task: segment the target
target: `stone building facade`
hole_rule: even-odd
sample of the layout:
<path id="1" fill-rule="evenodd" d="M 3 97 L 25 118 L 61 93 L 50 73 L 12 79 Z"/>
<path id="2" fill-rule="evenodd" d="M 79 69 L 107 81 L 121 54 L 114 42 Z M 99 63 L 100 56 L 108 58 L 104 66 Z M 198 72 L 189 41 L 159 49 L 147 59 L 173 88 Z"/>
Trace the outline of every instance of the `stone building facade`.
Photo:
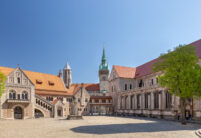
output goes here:
<path id="1" fill-rule="evenodd" d="M 79 115 L 88 115 L 97 112 L 103 114 L 111 114 L 112 100 L 111 96 L 106 96 L 108 91 L 109 82 L 108 81 L 109 72 L 104 49 L 101 63 L 99 71 L 100 84 L 72 84 L 72 70 L 68 63 L 63 67 L 63 74 L 60 70 L 58 75 L 52 75 L 48 74 L 29 71 L 22 70 L 20 67 L 14 68 L 0 67 L 0 71 L 6 75 L 7 79 L 5 84 L 6 88 L 0 100 L 0 118 L 5 119 L 23 119 L 43 117 L 66 117 L 72 113 L 72 108 L 73 110 L 76 102 L 76 110 Z M 94 102 L 94 97 L 98 99 L 99 103 Z M 93 99 L 90 98 L 93 97 Z"/>
<path id="2" fill-rule="evenodd" d="M 135 68 L 131 67 L 113 66 L 110 77 L 110 92 L 109 92 L 113 99 L 114 111 L 117 114 L 132 115 L 136 115 L 152 117 L 164 118 L 173 119 L 177 119 L 180 114 L 180 108 L 179 97 L 177 97 L 168 93 L 168 90 L 161 87 L 158 84 L 157 76 L 161 73 L 152 73 L 152 64 L 157 62 L 158 58 L 153 60 Z M 201 100 L 195 98 L 186 100 L 186 118 L 201 119 Z M 201 62 L 201 40 L 189 44 L 196 47 L 196 51 L 197 55 L 200 60 L 199 65 Z"/>

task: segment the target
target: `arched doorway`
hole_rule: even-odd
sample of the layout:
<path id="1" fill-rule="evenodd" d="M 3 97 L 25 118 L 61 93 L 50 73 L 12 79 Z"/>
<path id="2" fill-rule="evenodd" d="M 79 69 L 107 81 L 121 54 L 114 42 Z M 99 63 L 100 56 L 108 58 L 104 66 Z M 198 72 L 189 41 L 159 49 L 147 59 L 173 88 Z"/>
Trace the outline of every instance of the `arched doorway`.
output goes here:
<path id="1" fill-rule="evenodd" d="M 63 108 L 62 107 L 58 107 L 57 110 L 57 115 L 58 117 L 62 117 L 63 115 Z"/>
<path id="2" fill-rule="evenodd" d="M 45 117 L 44 116 L 44 115 L 40 110 L 36 109 L 35 110 L 35 118 Z"/>
<path id="3" fill-rule="evenodd" d="M 14 118 L 17 119 L 23 119 L 23 111 L 21 107 L 18 106 L 14 108 Z"/>

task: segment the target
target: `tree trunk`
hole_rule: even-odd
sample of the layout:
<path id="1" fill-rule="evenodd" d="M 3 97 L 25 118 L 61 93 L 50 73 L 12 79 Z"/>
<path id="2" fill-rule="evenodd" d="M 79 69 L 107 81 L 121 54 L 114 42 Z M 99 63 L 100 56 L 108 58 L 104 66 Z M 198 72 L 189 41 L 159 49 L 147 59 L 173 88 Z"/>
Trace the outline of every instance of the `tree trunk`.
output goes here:
<path id="1" fill-rule="evenodd" d="M 180 102 L 181 114 L 181 124 L 186 125 L 185 111 L 185 98 L 180 98 Z"/>

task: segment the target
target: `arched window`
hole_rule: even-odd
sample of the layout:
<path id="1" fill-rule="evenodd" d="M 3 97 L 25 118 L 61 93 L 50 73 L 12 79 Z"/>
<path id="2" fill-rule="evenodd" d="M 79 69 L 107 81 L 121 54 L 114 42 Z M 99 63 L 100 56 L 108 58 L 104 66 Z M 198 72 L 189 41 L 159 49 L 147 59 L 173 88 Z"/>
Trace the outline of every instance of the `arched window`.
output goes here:
<path id="1" fill-rule="evenodd" d="M 28 94 L 25 90 L 22 94 L 22 99 L 24 100 L 28 100 Z"/>
<path id="2" fill-rule="evenodd" d="M 16 92 L 14 90 L 10 90 L 9 93 L 9 99 L 16 99 Z"/>
<path id="3" fill-rule="evenodd" d="M 125 90 L 127 90 L 127 84 L 125 84 Z"/>
<path id="4" fill-rule="evenodd" d="M 20 78 L 18 76 L 17 81 L 19 85 L 20 83 Z"/>

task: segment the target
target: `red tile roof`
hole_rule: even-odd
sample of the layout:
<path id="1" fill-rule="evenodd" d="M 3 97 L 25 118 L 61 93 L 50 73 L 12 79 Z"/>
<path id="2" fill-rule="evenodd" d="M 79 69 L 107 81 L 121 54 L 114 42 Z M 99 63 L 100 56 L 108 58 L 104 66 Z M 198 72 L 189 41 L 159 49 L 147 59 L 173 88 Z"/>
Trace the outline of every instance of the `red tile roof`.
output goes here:
<path id="1" fill-rule="evenodd" d="M 55 99 L 52 103 L 52 104 L 56 104 L 58 101 L 58 99 Z"/>
<path id="2" fill-rule="evenodd" d="M 74 95 L 81 89 L 82 85 L 83 84 L 72 84 L 70 89 L 67 89 L 67 93 L 73 95 Z M 88 83 L 84 84 L 84 88 L 88 91 L 99 91 L 100 90 L 99 85 L 100 84 L 86 84 Z"/>
<path id="3" fill-rule="evenodd" d="M 137 67 L 136 69 L 136 73 L 135 77 L 137 78 L 151 74 L 152 74 L 152 67 L 153 63 L 157 62 L 159 59 L 158 58 L 153 60 L 152 60 L 142 65 Z"/>
<path id="4" fill-rule="evenodd" d="M 56 75 L 47 74 L 43 73 L 35 72 L 23 70 L 23 71 L 32 82 L 35 86 L 35 88 L 40 90 L 61 91 L 66 92 L 65 85 L 63 83 L 62 78 L 61 78 Z M 4 73 L 7 77 L 13 70 L 14 72 L 14 68 L 1 67 L 0 65 L 0 71 Z M 42 83 L 37 83 L 40 82 Z M 52 84 L 54 85 L 49 85 Z"/>
<path id="5" fill-rule="evenodd" d="M 153 63 L 157 62 L 159 60 L 158 58 L 153 60 L 152 60 L 142 65 L 137 67 L 136 70 L 136 78 L 137 78 L 151 74 L 152 74 L 152 67 Z M 198 58 L 201 58 L 201 39 L 199 40 L 198 40 L 194 42 L 189 44 L 190 45 L 195 46 L 196 48 L 196 53 Z"/>
<path id="6" fill-rule="evenodd" d="M 136 68 L 131 67 L 127 67 L 114 65 L 113 67 L 115 70 L 118 76 L 118 77 L 123 78 L 134 78 L 135 76 Z"/>
<path id="7" fill-rule="evenodd" d="M 201 58 L 201 39 L 199 40 L 198 40 L 188 45 L 191 45 L 196 47 L 196 53 L 198 58 Z"/>
<path id="8" fill-rule="evenodd" d="M 121 78 L 137 78 L 151 74 L 152 74 L 152 67 L 153 63 L 157 62 L 159 59 L 157 58 L 155 59 L 150 61 L 144 64 L 139 66 L 136 68 L 126 67 L 118 66 L 114 65 L 113 67 L 116 71 L 118 76 Z M 196 48 L 196 53 L 198 58 L 201 58 L 201 39 L 199 40 L 198 40 L 194 42 L 189 44 L 190 45 L 195 46 Z"/>

